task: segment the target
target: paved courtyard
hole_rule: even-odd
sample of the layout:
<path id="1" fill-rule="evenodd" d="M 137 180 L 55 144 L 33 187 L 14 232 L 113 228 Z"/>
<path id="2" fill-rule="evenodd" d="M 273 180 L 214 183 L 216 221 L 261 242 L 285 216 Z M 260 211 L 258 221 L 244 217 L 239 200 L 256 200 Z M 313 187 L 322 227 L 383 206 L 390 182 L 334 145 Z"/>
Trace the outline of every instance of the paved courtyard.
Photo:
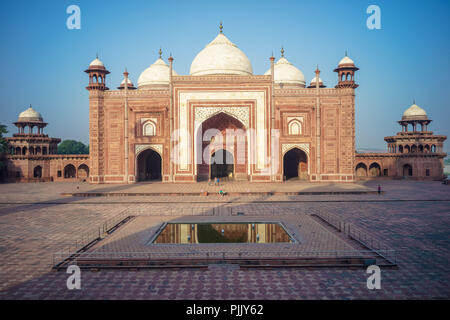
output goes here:
<path id="1" fill-rule="evenodd" d="M 91 186 L 86 184 L 58 183 L 1 184 L 0 192 L 0 299 L 300 299 L 450 299 L 448 267 L 450 263 L 450 187 L 437 182 L 391 181 L 373 181 L 355 184 L 361 188 L 377 189 L 379 182 L 386 193 L 382 195 L 368 194 L 232 196 L 220 197 L 216 195 L 207 196 L 93 197 L 85 198 L 61 196 L 60 194 L 91 190 L 107 192 L 149 189 L 148 185 Z M 397 251 L 397 268 L 382 268 L 381 290 L 368 290 L 366 286 L 367 275 L 364 269 L 316 269 L 312 268 L 242 269 L 227 267 L 214 267 L 206 269 L 169 269 L 132 271 L 120 270 L 82 271 L 81 290 L 67 290 L 66 285 L 67 273 L 51 271 L 52 254 L 70 244 L 83 232 L 101 225 L 104 221 L 121 213 L 152 217 L 158 221 L 165 218 L 161 212 L 174 216 L 195 217 L 196 213 L 213 209 L 215 218 L 228 219 L 237 211 L 244 211 L 256 219 L 281 215 L 287 219 L 294 219 L 300 213 L 327 212 L 355 225 L 382 240 Z M 288 188 L 303 190 L 307 188 L 322 189 L 318 184 L 294 184 Z M 253 184 L 242 184 L 241 189 L 253 188 Z M 189 188 L 188 184 L 179 188 Z"/>

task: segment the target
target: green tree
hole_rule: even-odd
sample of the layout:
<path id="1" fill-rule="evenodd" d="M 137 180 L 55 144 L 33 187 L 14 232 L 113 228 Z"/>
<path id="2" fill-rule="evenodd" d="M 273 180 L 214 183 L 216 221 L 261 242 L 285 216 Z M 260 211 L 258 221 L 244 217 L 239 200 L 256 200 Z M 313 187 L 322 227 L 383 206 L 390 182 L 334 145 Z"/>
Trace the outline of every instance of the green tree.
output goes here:
<path id="1" fill-rule="evenodd" d="M 57 150 L 59 155 L 60 154 L 89 154 L 89 147 L 84 144 L 81 142 L 73 140 L 64 140 L 59 144 Z"/>
<path id="2" fill-rule="evenodd" d="M 6 165 L 5 162 L 5 155 L 7 152 L 8 145 L 6 140 L 3 135 L 7 133 L 7 128 L 5 125 L 1 125 L 0 123 L 0 176 L 1 174 Z"/>

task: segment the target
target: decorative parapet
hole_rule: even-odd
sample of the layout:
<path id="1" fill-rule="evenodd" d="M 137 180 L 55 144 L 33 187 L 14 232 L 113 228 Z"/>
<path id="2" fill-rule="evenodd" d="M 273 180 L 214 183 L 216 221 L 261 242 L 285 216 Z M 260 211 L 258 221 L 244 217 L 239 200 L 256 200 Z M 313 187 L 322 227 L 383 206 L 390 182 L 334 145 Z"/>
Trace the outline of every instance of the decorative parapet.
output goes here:
<path id="1" fill-rule="evenodd" d="M 172 76 L 172 80 L 174 83 L 179 82 L 190 82 L 190 83 L 194 82 L 211 83 L 217 82 L 224 83 L 222 82 L 243 83 L 245 82 L 250 83 L 259 82 L 263 81 L 267 82 L 271 82 L 271 76 L 263 75 L 251 75 L 247 76 L 231 75 L 211 75 L 199 76 L 181 75 L 176 76 Z"/>

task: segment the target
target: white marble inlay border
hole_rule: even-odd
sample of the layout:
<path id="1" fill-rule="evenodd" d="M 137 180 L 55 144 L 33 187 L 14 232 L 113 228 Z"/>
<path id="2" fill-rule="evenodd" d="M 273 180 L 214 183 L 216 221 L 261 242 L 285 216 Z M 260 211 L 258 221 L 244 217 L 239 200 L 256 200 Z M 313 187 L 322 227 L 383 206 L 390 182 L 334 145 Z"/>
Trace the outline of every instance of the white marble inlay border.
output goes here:
<path id="1" fill-rule="evenodd" d="M 179 149 L 179 166 L 180 170 L 188 170 L 188 166 L 190 162 L 192 152 L 189 139 L 188 130 L 189 126 L 188 101 L 195 100 L 200 100 L 203 102 L 208 100 L 218 101 L 222 100 L 228 103 L 235 100 L 238 105 L 240 100 L 254 100 L 256 103 L 256 148 L 251 148 L 252 151 L 256 149 L 255 153 L 257 161 L 256 167 L 260 170 L 264 169 L 266 164 L 266 153 L 267 153 L 265 129 L 266 117 L 266 98 L 265 91 L 216 91 L 196 92 L 179 92 L 179 105 L 177 106 L 179 115 L 178 125 L 179 131 L 178 135 Z"/>
<path id="2" fill-rule="evenodd" d="M 228 106 L 224 106 L 204 107 L 196 106 L 194 114 L 195 118 L 195 126 L 196 130 L 201 123 L 217 114 L 222 112 L 231 116 L 239 120 L 245 127 L 247 130 L 249 127 L 249 107 L 245 106 L 237 107 Z"/>
<path id="3" fill-rule="evenodd" d="M 139 144 L 135 145 L 135 153 L 136 157 L 143 151 L 148 149 L 152 149 L 160 154 L 161 158 L 163 155 L 163 145 L 161 144 Z"/>
<path id="4" fill-rule="evenodd" d="M 283 155 L 288 151 L 296 147 L 305 152 L 309 155 L 310 147 L 309 143 L 305 143 L 297 144 L 293 143 L 295 144 L 282 144 L 282 153 Z"/>

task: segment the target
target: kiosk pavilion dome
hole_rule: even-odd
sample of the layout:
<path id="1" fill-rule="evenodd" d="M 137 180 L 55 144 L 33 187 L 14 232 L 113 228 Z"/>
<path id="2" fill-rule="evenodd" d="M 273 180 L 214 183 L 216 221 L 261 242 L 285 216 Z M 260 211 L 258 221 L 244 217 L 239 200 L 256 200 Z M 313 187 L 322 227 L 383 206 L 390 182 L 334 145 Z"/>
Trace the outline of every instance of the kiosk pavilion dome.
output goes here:
<path id="1" fill-rule="evenodd" d="M 16 122 L 43 122 L 43 119 L 40 113 L 36 111 L 30 106 L 29 108 L 19 114 L 18 121 Z"/>
<path id="2" fill-rule="evenodd" d="M 305 79 L 303 74 L 300 70 L 287 60 L 284 56 L 284 50 L 282 47 L 281 52 L 281 57 L 274 65 L 274 79 L 275 83 L 280 84 L 292 84 L 296 85 L 305 86 Z M 270 69 L 265 72 L 265 75 L 270 75 L 271 73 Z"/>
<path id="3" fill-rule="evenodd" d="M 402 118 L 402 120 L 426 120 L 428 119 L 426 111 L 414 103 L 408 109 L 404 111 Z"/>
<path id="4" fill-rule="evenodd" d="M 89 67 L 104 67 L 104 65 L 102 61 L 98 59 L 98 57 L 96 57 L 96 59 L 93 60 L 89 65 Z"/>
<path id="5" fill-rule="evenodd" d="M 192 63 L 190 69 L 190 74 L 194 76 L 220 74 L 249 75 L 253 75 L 253 70 L 250 61 L 246 55 L 222 33 L 222 23 L 220 26 L 220 32 L 215 39 L 211 42 L 201 51 L 197 54 Z"/>
<path id="6" fill-rule="evenodd" d="M 162 52 L 160 48 L 159 53 L 159 58 L 149 67 L 142 72 L 138 79 L 138 89 L 144 88 L 149 86 L 160 85 L 169 85 L 170 79 L 170 67 L 161 59 Z M 172 75 L 178 75 L 173 68 L 172 70 Z"/>
<path id="7" fill-rule="evenodd" d="M 347 65 L 354 65 L 354 61 L 346 55 L 346 56 L 341 59 L 338 65 L 338 66 Z"/>

